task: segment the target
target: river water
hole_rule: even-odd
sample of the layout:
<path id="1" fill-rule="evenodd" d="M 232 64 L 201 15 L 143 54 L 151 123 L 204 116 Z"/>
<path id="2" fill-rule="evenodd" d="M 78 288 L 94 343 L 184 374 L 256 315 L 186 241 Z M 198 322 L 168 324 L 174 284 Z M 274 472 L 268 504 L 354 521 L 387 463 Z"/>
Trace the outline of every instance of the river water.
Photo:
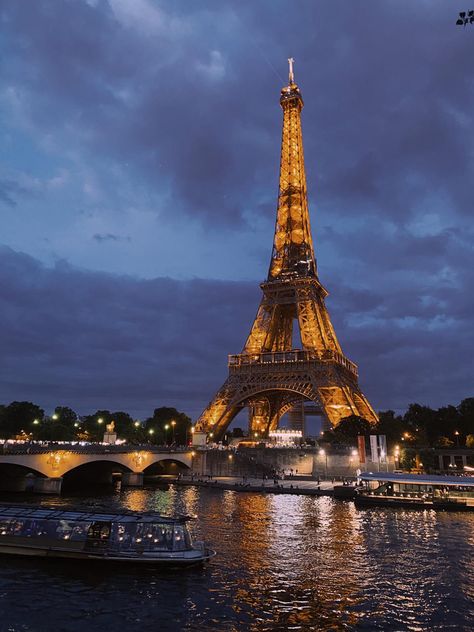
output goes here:
<path id="1" fill-rule="evenodd" d="M 40 503 L 54 506 L 70 504 L 117 510 L 156 510 L 163 513 L 191 513 L 199 516 L 192 529 L 196 538 L 207 540 L 218 555 L 205 567 L 171 571 L 121 568 L 57 561 L 39 561 L 0 557 L 0 632 L 35 631 L 92 631 L 105 630 L 165 632 L 179 630 L 207 632 L 340 630 L 399 631 L 474 630 L 474 514 L 388 509 L 357 510 L 352 502 L 302 496 L 241 493 L 200 488 L 178 488 L 172 485 L 169 489 L 144 488 L 110 492 L 94 498 L 80 497 L 43 498 Z M 8 500 L 18 502 L 18 496 Z"/>

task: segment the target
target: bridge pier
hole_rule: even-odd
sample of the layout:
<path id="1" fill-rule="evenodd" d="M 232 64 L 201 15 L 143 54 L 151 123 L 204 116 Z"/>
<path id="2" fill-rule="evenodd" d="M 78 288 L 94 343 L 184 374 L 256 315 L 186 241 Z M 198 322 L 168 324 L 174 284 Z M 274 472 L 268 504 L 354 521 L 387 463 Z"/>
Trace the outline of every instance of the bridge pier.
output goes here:
<path id="1" fill-rule="evenodd" d="M 121 482 L 122 486 L 131 487 L 143 487 L 143 482 L 144 476 L 143 472 L 123 472 L 122 475 Z"/>
<path id="2" fill-rule="evenodd" d="M 33 484 L 33 493 L 48 494 L 55 494 L 59 495 L 61 492 L 62 483 L 63 479 L 62 477 L 35 477 Z"/>

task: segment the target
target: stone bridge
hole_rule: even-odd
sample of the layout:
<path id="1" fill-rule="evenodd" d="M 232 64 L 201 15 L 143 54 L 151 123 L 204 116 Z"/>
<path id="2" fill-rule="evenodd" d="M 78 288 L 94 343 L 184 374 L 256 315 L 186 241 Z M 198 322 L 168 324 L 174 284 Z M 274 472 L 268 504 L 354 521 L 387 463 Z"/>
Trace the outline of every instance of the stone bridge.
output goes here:
<path id="1" fill-rule="evenodd" d="M 74 479 L 100 483 L 111 482 L 113 473 L 121 473 L 122 485 L 135 486 L 142 486 L 144 473 L 169 472 L 177 472 L 181 469 L 190 469 L 193 465 L 194 452 L 190 450 L 157 449 L 149 446 L 141 446 L 125 448 L 112 446 L 108 449 L 102 446 L 82 448 L 74 446 L 8 446 L 0 454 L 0 489 L 7 491 L 33 491 L 41 493 L 60 493 L 63 480 Z"/>

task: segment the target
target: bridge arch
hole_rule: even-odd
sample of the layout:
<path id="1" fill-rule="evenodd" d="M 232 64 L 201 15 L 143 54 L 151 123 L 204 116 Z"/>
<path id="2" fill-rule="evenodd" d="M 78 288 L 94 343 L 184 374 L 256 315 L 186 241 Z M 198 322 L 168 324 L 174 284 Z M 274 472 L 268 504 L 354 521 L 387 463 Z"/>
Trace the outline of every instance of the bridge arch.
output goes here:
<path id="1" fill-rule="evenodd" d="M 157 475 L 176 475 L 190 469 L 191 467 L 191 463 L 185 462 L 183 460 L 175 458 L 171 456 L 168 458 L 163 458 L 156 460 L 143 469 L 144 476 Z"/>
<path id="2" fill-rule="evenodd" d="M 63 479 L 62 488 L 75 487 L 92 484 L 99 485 L 108 485 L 112 483 L 114 474 L 121 474 L 133 471 L 132 468 L 117 460 L 97 458 L 80 463 L 69 469 L 62 474 Z"/>

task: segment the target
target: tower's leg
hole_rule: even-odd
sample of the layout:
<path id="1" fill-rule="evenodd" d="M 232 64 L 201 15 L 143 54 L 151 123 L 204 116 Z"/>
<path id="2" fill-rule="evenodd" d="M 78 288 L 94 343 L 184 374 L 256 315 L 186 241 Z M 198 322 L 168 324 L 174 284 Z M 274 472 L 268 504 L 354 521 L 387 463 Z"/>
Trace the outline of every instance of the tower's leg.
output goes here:
<path id="1" fill-rule="evenodd" d="M 231 377 L 229 377 L 220 389 L 196 422 L 195 429 L 197 433 L 202 432 L 213 433 L 214 438 L 218 438 L 225 430 L 232 420 L 241 409 L 241 406 L 232 403 L 236 394 L 236 388 Z"/>

